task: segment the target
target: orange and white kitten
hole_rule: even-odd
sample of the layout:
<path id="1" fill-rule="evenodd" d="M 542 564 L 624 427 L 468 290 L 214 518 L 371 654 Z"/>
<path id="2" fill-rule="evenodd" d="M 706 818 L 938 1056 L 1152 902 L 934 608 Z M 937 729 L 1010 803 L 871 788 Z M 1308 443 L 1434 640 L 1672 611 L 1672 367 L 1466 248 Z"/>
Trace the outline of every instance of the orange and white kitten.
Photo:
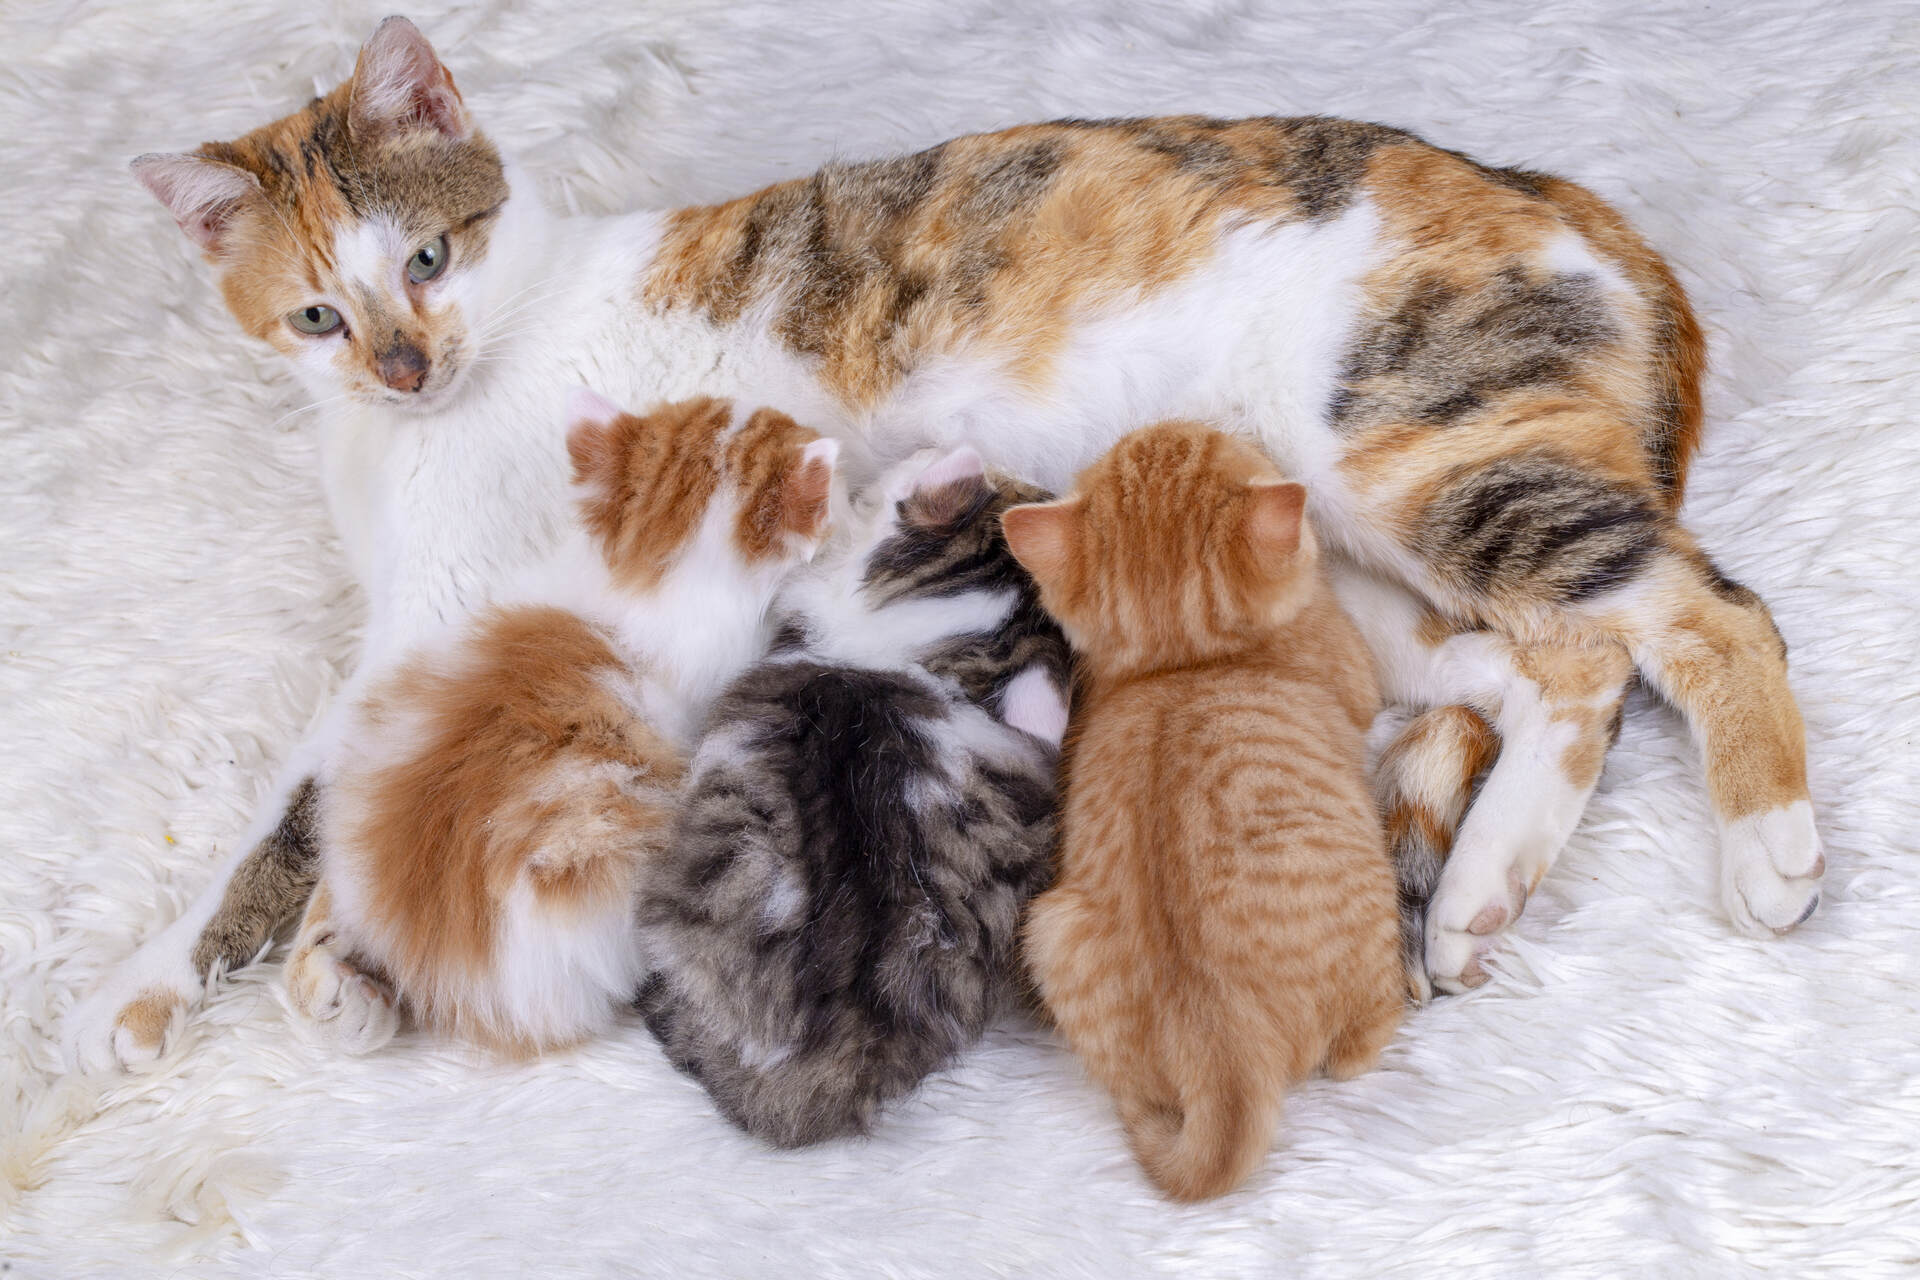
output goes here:
<path id="1" fill-rule="evenodd" d="M 411 649 L 353 705 L 318 800 L 321 874 L 287 969 L 291 1002 L 345 1048 L 362 1052 L 384 1042 L 398 1026 L 397 1001 L 431 1029 L 518 1054 L 565 1044 L 599 1031 L 635 993 L 641 970 L 632 915 L 638 875 L 667 836 L 692 734 L 708 700 L 761 653 L 766 609 L 787 568 L 811 555 L 826 527 L 837 446 L 768 408 L 739 420 L 728 402 L 702 397 L 636 416 L 582 391 L 570 403 L 569 451 L 581 526 L 572 540 L 528 579 L 517 599 L 482 612 L 439 641 Z"/>
<path id="2" fill-rule="evenodd" d="M 1034 902 L 1026 931 L 1029 962 L 1046 1006 L 1093 1076 L 1112 1093 L 1132 1147 L 1153 1182 L 1178 1200 L 1214 1197 L 1240 1184 L 1268 1148 L 1284 1090 L 1322 1067 L 1342 1079 L 1370 1067 L 1399 1024 L 1409 987 L 1400 956 L 1394 877 L 1367 779 L 1364 738 L 1379 704 L 1371 661 L 1362 637 L 1333 596 L 1304 516 L 1305 488 L 1282 480 L 1254 448 L 1195 423 L 1165 423 L 1133 433 L 1083 474 L 1070 498 L 1008 510 L 1005 534 L 1075 648 L 1085 676 L 1070 732 L 1058 883 Z"/>

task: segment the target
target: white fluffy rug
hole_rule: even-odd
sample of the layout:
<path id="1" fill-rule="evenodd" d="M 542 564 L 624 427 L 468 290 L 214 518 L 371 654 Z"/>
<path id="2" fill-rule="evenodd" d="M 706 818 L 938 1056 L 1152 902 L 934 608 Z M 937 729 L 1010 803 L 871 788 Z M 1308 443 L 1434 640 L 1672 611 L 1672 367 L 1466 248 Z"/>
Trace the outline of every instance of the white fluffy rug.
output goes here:
<path id="1" fill-rule="evenodd" d="M 350 661 L 359 606 L 322 513 L 311 445 L 291 382 L 236 332 L 169 218 L 124 173 L 128 156 L 243 132 L 342 77 L 385 5 L 9 2 L 0 14 L 0 432 L 0 706 L 0 1276 L 255 1275 L 1088 1276 L 1911 1275 L 1920 1262 L 1920 880 L 1914 873 L 1920 622 L 1920 358 L 1920 29 L 1913 0 L 1747 0 L 1690 7 L 1558 0 L 1360 0 L 1306 6 L 1086 4 L 1044 15 L 994 0 L 903 0 L 814 17 L 775 3 L 430 4 L 413 9 L 494 137 L 527 158 L 553 201 L 591 211 L 718 198 L 816 166 L 1033 118 L 1179 111 L 1348 114 L 1402 125 L 1493 162 L 1559 170 L 1614 198 L 1673 260 L 1713 333 L 1712 423 L 1685 512 L 1718 559 L 1768 599 L 1791 646 L 1830 868 L 1825 905 L 1796 935 L 1767 944 L 1734 935 L 1715 903 L 1711 830 L 1695 756 L 1674 716 L 1640 698 L 1575 843 L 1534 900 L 1491 985 L 1419 1013 L 1372 1076 L 1299 1092 L 1267 1166 L 1239 1194 L 1193 1210 L 1159 1203 L 1129 1161 L 1105 1103 L 1045 1032 L 1013 1024 L 891 1114 L 871 1141 L 772 1155 L 729 1131 L 637 1026 L 575 1055 L 509 1069 L 413 1039 L 357 1062 L 326 1054 L 290 1028 L 271 963 L 229 981 L 152 1071 L 99 1086 L 62 1075 L 57 1028 L 75 998 L 198 890 L 278 760 Z"/>

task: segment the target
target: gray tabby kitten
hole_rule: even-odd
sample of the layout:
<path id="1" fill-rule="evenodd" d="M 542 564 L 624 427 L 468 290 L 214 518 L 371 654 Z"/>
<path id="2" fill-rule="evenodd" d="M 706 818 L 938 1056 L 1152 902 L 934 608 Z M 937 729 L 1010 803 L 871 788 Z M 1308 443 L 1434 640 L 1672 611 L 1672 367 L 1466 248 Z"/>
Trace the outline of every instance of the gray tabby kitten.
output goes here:
<path id="1" fill-rule="evenodd" d="M 789 1147 L 866 1131 L 879 1104 L 904 1094 L 979 1036 L 1019 983 L 1016 946 L 1024 905 L 1052 879 L 1056 757 L 1067 719 L 1068 647 L 1001 535 L 999 513 L 1039 491 L 984 476 L 978 454 L 963 449 L 930 465 L 912 463 L 882 482 L 879 504 L 845 553 L 790 586 L 773 652 L 717 701 L 690 770 L 675 837 L 641 883 L 640 930 L 653 971 L 636 1002 L 674 1064 L 701 1082 L 730 1121 L 771 1143 Z"/>

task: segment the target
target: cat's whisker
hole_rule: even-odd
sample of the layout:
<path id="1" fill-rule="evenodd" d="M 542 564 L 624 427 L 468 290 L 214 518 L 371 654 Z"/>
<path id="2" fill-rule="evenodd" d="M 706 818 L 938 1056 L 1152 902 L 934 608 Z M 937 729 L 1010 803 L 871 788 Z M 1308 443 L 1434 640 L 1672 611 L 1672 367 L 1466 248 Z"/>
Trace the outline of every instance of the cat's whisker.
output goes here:
<path id="1" fill-rule="evenodd" d="M 266 425 L 262 430 L 272 430 L 289 419 L 334 403 L 355 398 L 352 393 L 339 393 L 304 404 L 286 412 Z"/>

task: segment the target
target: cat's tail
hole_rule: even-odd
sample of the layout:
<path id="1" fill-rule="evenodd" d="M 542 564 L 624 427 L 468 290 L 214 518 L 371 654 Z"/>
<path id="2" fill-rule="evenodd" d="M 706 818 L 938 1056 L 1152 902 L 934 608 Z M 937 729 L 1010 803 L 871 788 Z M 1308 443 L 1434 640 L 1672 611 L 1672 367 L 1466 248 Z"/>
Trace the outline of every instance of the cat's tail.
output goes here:
<path id="1" fill-rule="evenodd" d="M 1424 916 L 1463 817 L 1480 780 L 1498 753 L 1498 735 L 1478 714 L 1461 705 L 1431 709 L 1410 721 L 1385 749 L 1374 771 L 1376 797 L 1384 822 L 1398 889 L 1402 951 L 1410 995 L 1417 1004 L 1427 1001 L 1433 992 L 1425 970 Z"/>
<path id="2" fill-rule="evenodd" d="M 1245 1180 L 1269 1151 L 1284 1092 L 1272 1073 L 1259 1071 L 1236 1050 L 1222 1047 L 1215 1060 L 1191 1072 L 1200 1079 L 1153 1079 L 1151 1070 L 1126 1079 L 1115 1092 L 1115 1100 L 1132 1149 L 1151 1180 L 1175 1200 L 1197 1201 L 1225 1194 Z M 1193 1062 L 1197 1046 L 1176 1050 L 1181 1061 Z"/>

